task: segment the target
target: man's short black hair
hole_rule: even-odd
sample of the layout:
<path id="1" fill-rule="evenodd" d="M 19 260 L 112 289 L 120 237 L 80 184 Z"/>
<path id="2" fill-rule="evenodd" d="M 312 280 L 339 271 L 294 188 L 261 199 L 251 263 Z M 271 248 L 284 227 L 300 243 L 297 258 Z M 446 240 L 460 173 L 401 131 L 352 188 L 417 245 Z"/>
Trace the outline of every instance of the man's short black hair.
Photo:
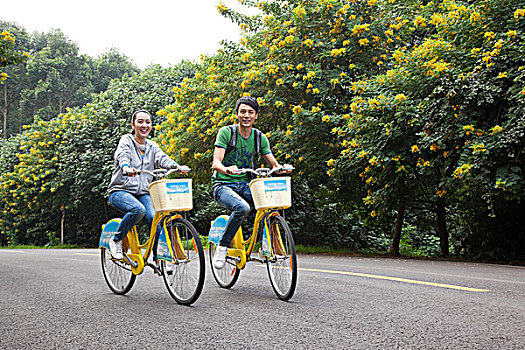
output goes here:
<path id="1" fill-rule="evenodd" d="M 259 105 L 256 98 L 254 98 L 250 96 L 243 96 L 237 100 L 235 109 L 237 115 L 239 107 L 241 104 L 245 104 L 248 105 L 254 109 L 257 114 L 259 111 Z"/>

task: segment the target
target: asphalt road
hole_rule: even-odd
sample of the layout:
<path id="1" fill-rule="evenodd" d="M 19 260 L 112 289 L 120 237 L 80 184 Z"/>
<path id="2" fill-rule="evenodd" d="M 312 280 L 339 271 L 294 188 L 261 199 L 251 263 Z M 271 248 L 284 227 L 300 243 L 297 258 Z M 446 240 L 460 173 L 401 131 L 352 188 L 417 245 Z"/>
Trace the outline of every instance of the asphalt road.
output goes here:
<path id="1" fill-rule="evenodd" d="M 0 250 L 0 349 L 318 349 L 525 349 L 525 268 L 494 265 L 451 262 L 300 255 L 298 261 L 300 270 L 296 295 L 288 302 L 279 301 L 273 292 L 264 265 L 250 262 L 231 291 L 217 287 L 208 265 L 204 290 L 199 300 L 190 307 L 178 305 L 169 295 L 161 279 L 148 269 L 138 278 L 132 290 L 125 296 L 114 295 L 106 285 L 101 270 L 98 250 Z"/>

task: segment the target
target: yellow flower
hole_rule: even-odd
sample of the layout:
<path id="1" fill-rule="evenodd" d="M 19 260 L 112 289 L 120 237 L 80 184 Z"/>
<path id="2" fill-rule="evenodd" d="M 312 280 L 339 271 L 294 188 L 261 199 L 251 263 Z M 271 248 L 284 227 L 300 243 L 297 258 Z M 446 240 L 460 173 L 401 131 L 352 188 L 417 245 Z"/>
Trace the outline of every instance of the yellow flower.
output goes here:
<path id="1" fill-rule="evenodd" d="M 499 79 L 504 78 L 506 78 L 508 73 L 505 71 L 506 72 L 501 72 L 499 73 L 497 78 Z"/>
<path id="2" fill-rule="evenodd" d="M 306 13 L 305 9 L 300 5 L 296 7 L 293 11 L 294 15 L 295 14 L 299 17 L 303 17 Z"/>
<path id="3" fill-rule="evenodd" d="M 485 38 L 489 41 L 493 39 L 494 37 L 495 39 L 496 34 L 493 32 L 485 32 L 484 35 Z"/>
<path id="4" fill-rule="evenodd" d="M 322 117 L 322 121 L 325 122 L 329 122 L 330 121 L 330 117 L 325 115 L 325 116 Z"/>
<path id="5" fill-rule="evenodd" d="M 419 152 L 419 149 L 417 145 L 413 145 L 411 148 L 411 152 L 414 153 Z"/>
<path id="6" fill-rule="evenodd" d="M 467 125 L 463 126 L 463 128 L 464 132 L 465 130 L 466 135 L 468 135 L 472 132 L 474 132 L 474 128 L 473 125 Z"/>
<path id="7" fill-rule="evenodd" d="M 469 148 L 473 149 L 473 153 L 484 152 L 488 151 L 485 148 L 484 143 L 476 143 Z"/>
<path id="8" fill-rule="evenodd" d="M 296 114 L 300 114 L 302 112 L 302 108 L 301 105 L 296 105 L 298 106 L 294 106 L 292 109 L 293 113 Z"/>
<path id="9" fill-rule="evenodd" d="M 406 100 L 407 99 L 405 95 L 403 94 L 399 94 L 395 96 L 394 99 L 397 102 L 401 102 Z"/>
<path id="10" fill-rule="evenodd" d="M 492 128 L 491 129 L 491 134 L 493 134 L 501 132 L 503 130 L 501 126 L 497 125 Z"/>
<path id="11" fill-rule="evenodd" d="M 426 25 L 426 19 L 420 16 L 417 16 L 414 22 L 415 26 L 425 27 Z"/>
<path id="12" fill-rule="evenodd" d="M 436 192 L 436 196 L 437 194 L 440 198 L 441 197 L 448 192 L 445 190 L 439 190 Z"/>
<path id="13" fill-rule="evenodd" d="M 276 101 L 275 104 L 276 107 L 279 108 L 283 106 L 285 104 L 281 101 Z"/>
<path id="14" fill-rule="evenodd" d="M 276 81 L 276 85 L 279 86 L 283 84 L 284 84 L 284 83 L 283 79 L 279 79 Z"/>
<path id="15" fill-rule="evenodd" d="M 360 39 L 359 42 L 360 46 L 366 46 L 369 42 L 369 40 L 365 38 L 364 39 Z"/>
<path id="16" fill-rule="evenodd" d="M 335 164 L 335 160 L 333 159 L 331 159 L 327 161 L 327 165 L 330 167 L 331 167 Z"/>
<path id="17" fill-rule="evenodd" d="M 519 17 L 521 16 L 525 17 L 525 9 L 517 9 L 514 13 L 514 15 L 513 15 L 516 21 L 519 21 Z"/>
<path id="18" fill-rule="evenodd" d="M 506 34 L 508 38 L 509 37 L 510 38 L 518 36 L 517 35 L 517 31 L 513 30 L 509 30 Z"/>

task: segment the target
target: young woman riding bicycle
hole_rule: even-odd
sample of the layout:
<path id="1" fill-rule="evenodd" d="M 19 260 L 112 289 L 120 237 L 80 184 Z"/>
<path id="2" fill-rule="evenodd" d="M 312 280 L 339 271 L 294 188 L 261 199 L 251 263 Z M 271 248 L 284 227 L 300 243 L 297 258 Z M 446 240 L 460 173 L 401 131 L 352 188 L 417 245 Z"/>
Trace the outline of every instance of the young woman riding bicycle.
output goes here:
<path id="1" fill-rule="evenodd" d="M 132 133 L 122 136 L 114 155 L 114 164 L 112 176 L 108 189 L 110 206 L 125 214 L 114 237 L 108 242 L 112 257 L 118 260 L 123 259 L 122 246 L 122 241 L 130 230 L 144 217 L 149 225 L 151 225 L 155 212 L 148 189 L 153 179 L 151 175 L 140 170 L 147 170 L 152 171 L 156 168 L 169 168 L 176 169 L 180 166 L 162 151 L 155 142 L 147 139 L 152 129 L 152 116 L 147 110 L 140 110 L 132 114 L 131 121 Z M 157 238 L 153 250 L 153 260 L 156 261 L 157 250 Z M 160 227 L 157 227 L 156 238 L 160 234 Z"/>

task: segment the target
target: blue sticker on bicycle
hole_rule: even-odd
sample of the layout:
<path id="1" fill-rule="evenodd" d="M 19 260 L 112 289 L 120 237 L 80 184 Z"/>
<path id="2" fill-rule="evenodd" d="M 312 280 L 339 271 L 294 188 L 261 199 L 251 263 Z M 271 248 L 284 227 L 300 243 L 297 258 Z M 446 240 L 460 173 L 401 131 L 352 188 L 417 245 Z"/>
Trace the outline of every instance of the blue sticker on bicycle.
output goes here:
<path id="1" fill-rule="evenodd" d="M 189 182 L 176 182 L 172 183 L 166 183 L 167 194 L 176 194 L 189 193 L 190 189 L 190 185 Z"/>
<path id="2" fill-rule="evenodd" d="M 286 180 L 279 180 L 275 179 L 277 180 L 265 180 L 264 183 L 264 191 L 266 192 L 287 191 L 288 189 L 287 183 Z"/>
<path id="3" fill-rule="evenodd" d="M 173 261 L 173 259 L 169 249 L 164 227 L 163 227 L 159 235 L 157 249 L 157 259 L 169 261 Z"/>
<path id="4" fill-rule="evenodd" d="M 109 241 L 117 232 L 121 219 L 114 219 L 110 221 L 104 226 L 104 227 L 101 233 L 99 244 L 99 248 L 104 248 L 109 249 Z"/>
<path id="5" fill-rule="evenodd" d="M 218 245 L 222 237 L 228 221 L 229 217 L 227 216 L 220 216 L 212 223 L 208 237 L 208 242 L 215 243 L 213 244 Z"/>

